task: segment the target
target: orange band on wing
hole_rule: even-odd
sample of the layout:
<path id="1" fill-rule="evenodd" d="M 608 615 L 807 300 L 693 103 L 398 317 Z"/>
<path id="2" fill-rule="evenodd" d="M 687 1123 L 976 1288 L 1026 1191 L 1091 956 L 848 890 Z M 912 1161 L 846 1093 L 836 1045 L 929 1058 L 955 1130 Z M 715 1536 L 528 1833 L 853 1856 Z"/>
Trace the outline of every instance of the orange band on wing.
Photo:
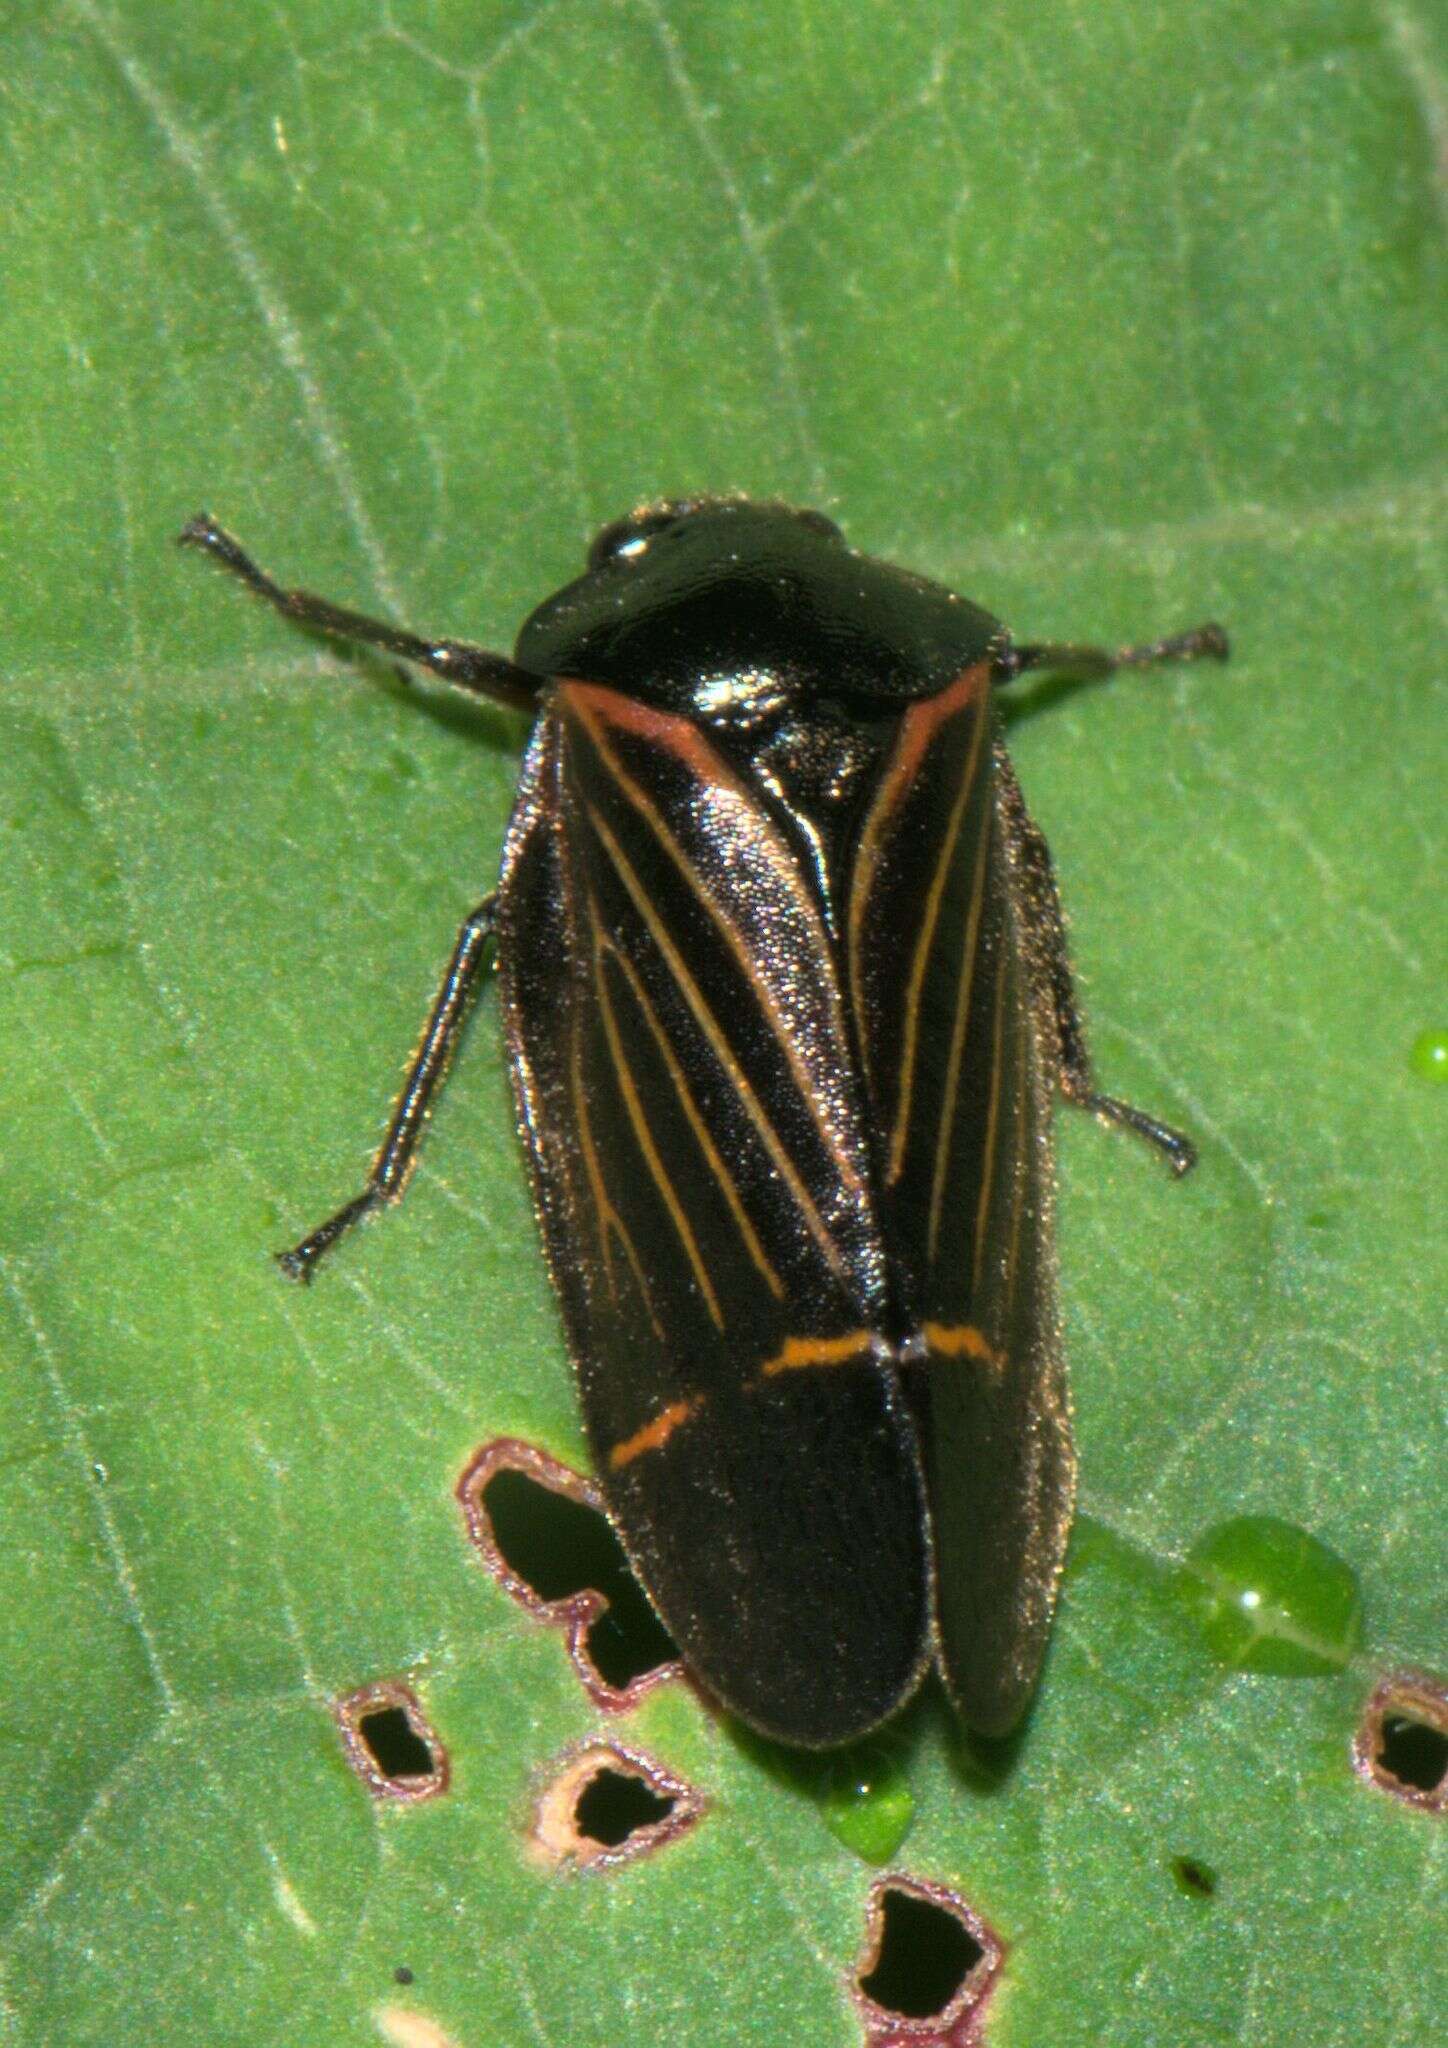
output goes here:
<path id="1" fill-rule="evenodd" d="M 862 1329 L 831 1338 L 791 1336 L 786 1339 L 780 1351 L 763 1363 L 760 1377 L 771 1377 L 791 1370 L 844 1363 L 872 1350 L 876 1341 L 873 1331 Z"/>
<path id="2" fill-rule="evenodd" d="M 655 1418 L 632 1435 L 616 1444 L 609 1453 L 609 1466 L 613 1471 L 621 1469 L 645 1453 L 662 1448 L 678 1427 L 688 1419 L 698 1405 L 697 1401 L 681 1400 L 667 1406 Z"/>
<path id="3" fill-rule="evenodd" d="M 921 1334 L 930 1350 L 946 1357 L 965 1357 L 976 1360 L 997 1371 L 1004 1365 L 1004 1356 L 995 1349 L 977 1327 L 969 1324 L 955 1325 L 928 1322 L 923 1325 Z"/>

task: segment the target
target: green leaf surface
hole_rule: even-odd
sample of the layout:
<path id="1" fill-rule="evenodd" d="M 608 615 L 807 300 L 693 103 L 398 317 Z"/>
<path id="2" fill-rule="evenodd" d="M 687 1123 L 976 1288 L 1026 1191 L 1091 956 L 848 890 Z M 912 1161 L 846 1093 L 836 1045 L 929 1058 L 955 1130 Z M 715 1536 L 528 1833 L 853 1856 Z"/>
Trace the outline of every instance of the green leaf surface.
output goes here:
<path id="1" fill-rule="evenodd" d="M 0 1324 L 7 1775 L 0 2039 L 33 2048 L 143 2041 L 256 2044 L 849 2043 L 872 1869 L 831 1832 L 824 1805 L 671 1684 L 610 1731 L 701 1791 L 704 1817 L 646 1860 L 569 1876 L 540 1869 L 524 1839 L 547 1765 L 602 1726 L 561 1650 L 478 1567 L 451 1491 L 476 1445 L 510 1431 L 579 1462 L 582 1443 L 513 1136 L 495 1016 L 482 1010 L 404 1208 L 351 1244 L 309 1294 L 285 1286 L 268 1257 L 355 1187 L 457 921 L 491 883 L 522 730 L 293 633 L 169 540 L 204 503 L 286 577 L 413 623 L 506 647 L 527 609 L 574 571 L 590 528 L 649 494 L 735 488 L 824 505 L 859 544 L 950 582 L 1033 636 L 1137 637 L 1217 615 L 1233 630 L 1234 661 L 1031 698 L 1011 725 L 1018 770 L 1057 855 L 1102 1079 L 1198 1136 L 1202 1168 L 1178 1187 L 1129 1140 L 1062 1119 L 1062 1254 L 1085 1508 L 1040 1703 L 1007 1772 L 971 1774 L 928 1699 L 899 1733 L 914 1818 L 895 1867 L 959 1890 L 1008 1945 L 992 2044 L 1420 2048 L 1446 2004 L 1442 1819 L 1395 1804 L 1350 1771 L 1356 1717 L 1381 1671 L 1445 1664 L 1443 1091 L 1413 1047 L 1443 1027 L 1444 558 L 1448 48 L 1441 11 L 1389 1 L 950 1 L 293 0 L 30 1 L 0 23 L 0 351 L 6 387 L 0 936 Z M 1250 1513 L 1308 1528 L 1360 1577 L 1364 1645 L 1341 1674 L 1285 1679 L 1217 1665 L 1176 1593 L 1175 1564 L 1210 1524 Z M 383 1678 L 409 1682 L 449 1751 L 450 1791 L 418 1807 L 378 1806 L 348 1769 L 328 1702 Z M 1216 1874 L 1211 1897 L 1186 1894 L 1181 1859 Z"/>

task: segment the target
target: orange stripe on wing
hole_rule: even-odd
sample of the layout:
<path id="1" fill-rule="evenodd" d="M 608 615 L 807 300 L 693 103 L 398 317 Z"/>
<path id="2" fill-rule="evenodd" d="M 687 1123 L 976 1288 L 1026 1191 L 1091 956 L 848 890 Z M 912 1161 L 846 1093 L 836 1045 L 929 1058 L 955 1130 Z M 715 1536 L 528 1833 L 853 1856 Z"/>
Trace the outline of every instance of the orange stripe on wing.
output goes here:
<path id="1" fill-rule="evenodd" d="M 946 1185 L 954 1135 L 969 1012 L 990 854 L 990 837 L 994 813 L 991 803 L 984 803 L 981 836 L 977 850 L 964 946 L 961 958 L 946 1075 L 943 1112 L 941 1116 L 932 1182 L 926 1257 L 933 1263 L 937 1253 Z"/>
<path id="2" fill-rule="evenodd" d="M 610 939 L 602 942 L 623 973 L 635 1001 L 643 1015 L 663 1059 L 680 1104 L 708 1164 L 710 1174 L 723 1193 L 752 1260 L 776 1299 L 784 1298 L 784 1284 L 766 1252 L 747 1211 L 737 1185 L 712 1138 L 670 1038 L 635 967 Z"/>
<path id="3" fill-rule="evenodd" d="M 862 1013 L 863 993 L 861 985 L 864 914 L 883 855 L 882 841 L 902 796 L 920 772 L 921 763 L 944 723 L 989 694 L 990 666 L 985 662 L 973 664 L 936 696 L 913 705 L 904 717 L 893 755 L 881 780 L 860 840 L 851 888 L 848 931 L 851 982 L 856 1009 Z M 976 777 L 981 745 L 990 722 L 983 701 L 979 703 L 967 763 L 940 845 L 936 867 L 927 896 L 906 987 L 896 1115 L 891 1134 L 887 1179 L 894 1184 L 902 1172 L 914 1083 L 921 994 L 955 846 Z"/>
<path id="4" fill-rule="evenodd" d="M 684 1249 L 713 1322 L 722 1332 L 724 1320 L 719 1300 L 687 1213 L 679 1198 L 654 1139 L 626 1053 L 602 967 L 604 941 L 601 936 L 595 938 L 594 981 L 607 1044 L 627 1114 L 639 1149 Z M 600 922 L 595 909 L 595 930 Z"/>
<path id="5" fill-rule="evenodd" d="M 859 1329 L 836 1337 L 792 1336 L 786 1338 L 779 1352 L 764 1362 L 760 1369 L 760 1377 L 768 1378 L 789 1371 L 813 1367 L 826 1367 L 844 1363 L 873 1351 L 877 1340 L 874 1333 L 867 1329 Z"/>
<path id="6" fill-rule="evenodd" d="M 1014 1176 L 1001 1323 L 1002 1331 L 1011 1329 L 1015 1306 L 1018 1259 L 1024 1214 L 1027 1177 L 1024 1163 L 1016 1162 Z M 1029 1117 L 1030 1097 L 1030 1062 L 1032 1050 L 1030 1036 L 1035 1024 L 1028 1019 L 1027 1028 L 1021 1031 L 1017 1086 L 1017 1099 L 1022 1117 Z"/>
<path id="7" fill-rule="evenodd" d="M 980 1329 L 972 1324 L 947 1325 L 936 1322 L 925 1322 L 920 1333 L 930 1351 L 947 1358 L 969 1358 L 998 1372 L 1005 1364 L 1004 1356 L 993 1347 Z"/>
<path id="8" fill-rule="evenodd" d="M 700 1404 L 697 1400 L 683 1399 L 670 1404 L 648 1423 L 612 1447 L 608 1460 L 610 1470 L 620 1470 L 641 1456 L 663 1447 L 678 1428 L 686 1422 Z"/>
<path id="9" fill-rule="evenodd" d="M 591 1188 L 604 1262 L 604 1270 L 611 1300 L 617 1302 L 618 1290 L 613 1261 L 613 1240 L 616 1236 L 624 1250 L 655 1336 L 662 1342 L 665 1333 L 650 1296 L 644 1269 L 628 1232 L 610 1198 L 591 1127 L 586 1092 L 582 1084 L 578 1036 L 575 1027 L 570 1053 L 569 1086 L 584 1164 Z"/>
<path id="10" fill-rule="evenodd" d="M 1008 974 L 1004 960 L 997 963 L 987 1117 L 975 1230 L 975 1253 L 972 1278 L 972 1294 L 978 1298 L 981 1286 L 987 1241 L 986 1231 L 993 1196 L 1002 1080 L 1002 1059 Z"/>
<path id="11" fill-rule="evenodd" d="M 842 1256 L 802 1178 L 758 1096 L 741 1069 L 727 1037 L 680 953 L 656 914 L 641 881 L 601 815 L 590 806 L 589 819 L 669 972 L 708 1042 L 727 1079 L 766 1148 L 775 1167 L 831 1269 L 843 1278 L 845 1270 Z"/>
<path id="12" fill-rule="evenodd" d="M 831 956 L 821 915 L 778 829 L 760 818 L 747 788 L 720 758 L 705 735 L 683 718 L 656 710 L 602 686 L 568 680 L 566 708 L 584 728 L 616 786 L 714 924 L 748 982 L 791 1069 L 800 1100 L 807 1109 L 844 1188 L 861 1195 L 865 1185 L 848 1136 L 824 1110 L 796 1041 L 798 1024 L 758 969 L 748 943 L 730 912 L 703 883 L 656 803 L 625 767 L 606 736 L 609 725 L 637 734 L 675 757 L 700 785 L 734 802 L 736 826 L 748 816 L 762 843 L 768 842 L 778 875 L 786 886 L 793 909 L 808 928 L 810 958 L 824 963 Z M 838 991 L 827 981 L 821 990 L 831 1040 L 840 1047 L 847 1043 L 847 1030 Z M 660 926 L 647 902 L 636 898 L 637 906 L 659 942 Z M 590 808 L 590 822 L 605 836 L 599 815 Z M 617 841 L 606 835 L 610 855 L 616 855 Z"/>

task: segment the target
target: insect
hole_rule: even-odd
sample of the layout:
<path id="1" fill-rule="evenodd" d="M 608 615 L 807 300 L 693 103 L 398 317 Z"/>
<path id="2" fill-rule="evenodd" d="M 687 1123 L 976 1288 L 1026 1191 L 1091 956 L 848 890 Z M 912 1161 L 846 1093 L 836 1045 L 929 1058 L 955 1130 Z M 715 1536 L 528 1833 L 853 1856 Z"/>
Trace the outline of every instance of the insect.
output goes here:
<path id="1" fill-rule="evenodd" d="M 853 551 L 823 515 L 738 498 L 647 505 L 596 536 L 583 572 L 524 623 L 512 657 L 412 634 L 274 582 L 205 514 L 183 532 L 293 621 L 403 657 L 456 686 L 535 713 L 495 890 L 464 923 L 366 1189 L 281 1259 L 302 1279 L 356 1221 L 400 1195 L 429 1106 L 484 966 L 494 960 L 533 1195 L 601 1484 L 629 1559 L 694 1674 L 735 1715 L 780 1742 L 819 1748 L 861 1736 L 909 1699 L 933 1661 L 965 1726 L 998 1735 L 1017 1723 L 1039 1674 L 1071 1516 L 1075 1474 L 1052 1251 L 1052 1092 L 1146 1137 L 1181 1174 L 1195 1158 L 1188 1139 L 1095 1087 L 1076 1004 L 1050 855 L 1025 806 L 1000 737 L 994 693 L 1036 669 L 1100 679 L 1117 668 L 1228 652 L 1217 625 L 1123 650 L 1015 643 L 997 619 L 943 587 Z"/>

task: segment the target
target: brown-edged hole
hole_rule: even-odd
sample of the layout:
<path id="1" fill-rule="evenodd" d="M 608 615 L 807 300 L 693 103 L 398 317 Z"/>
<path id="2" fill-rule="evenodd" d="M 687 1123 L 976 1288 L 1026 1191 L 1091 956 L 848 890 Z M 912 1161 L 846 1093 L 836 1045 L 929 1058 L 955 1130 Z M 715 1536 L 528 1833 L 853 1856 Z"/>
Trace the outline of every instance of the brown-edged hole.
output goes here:
<path id="1" fill-rule="evenodd" d="M 1352 1753 L 1354 1768 L 1369 1784 L 1419 1811 L 1441 1817 L 1448 1813 L 1448 1680 L 1423 1671 L 1398 1671 L 1382 1678 L 1369 1698 L 1355 1734 Z"/>
<path id="2" fill-rule="evenodd" d="M 410 1803 L 425 1801 L 448 1789 L 449 1765 L 446 1749 L 431 1726 L 416 1694 L 402 1680 L 378 1681 L 332 1701 L 332 1710 L 350 1765 L 376 1797 Z"/>
<path id="3" fill-rule="evenodd" d="M 677 1803 L 675 1797 L 658 1794 L 641 1778 L 631 1773 L 626 1774 L 605 1767 L 598 1770 L 583 1788 L 575 1807 L 575 1824 L 580 1835 L 586 1836 L 608 1848 L 618 1848 L 644 1828 L 657 1827 L 668 1818 Z"/>
<path id="4" fill-rule="evenodd" d="M 970 1972 L 986 1952 L 957 1915 L 917 1893 L 887 1888 L 879 1899 L 882 1920 L 875 1966 L 858 1980 L 860 1989 L 876 2006 L 905 2018 L 931 2018 L 943 2012 L 960 1992 Z"/>
<path id="5" fill-rule="evenodd" d="M 574 1871 L 609 1870 L 655 1851 L 690 1829 L 706 1809 L 703 1797 L 696 1789 L 645 1753 L 614 1741 L 585 1741 L 558 1758 L 537 1797 L 529 1838 L 532 1852 L 549 1867 Z"/>
<path id="6" fill-rule="evenodd" d="M 605 1516 L 596 1509 L 540 1483 L 517 1469 L 502 1467 L 485 1484 L 482 1495 L 494 1539 L 508 1569 L 531 1588 L 539 1600 L 550 1605 L 591 1589 L 607 1602 L 606 1610 L 589 1626 L 586 1642 L 589 1658 L 606 1684 L 622 1692 L 642 1675 L 676 1659 L 678 1652 L 646 1599 Z"/>
<path id="7" fill-rule="evenodd" d="M 388 1780 L 431 1778 L 436 1768 L 430 1745 L 415 1731 L 403 1706 L 381 1705 L 357 1716 L 357 1731 L 380 1775 Z"/>

